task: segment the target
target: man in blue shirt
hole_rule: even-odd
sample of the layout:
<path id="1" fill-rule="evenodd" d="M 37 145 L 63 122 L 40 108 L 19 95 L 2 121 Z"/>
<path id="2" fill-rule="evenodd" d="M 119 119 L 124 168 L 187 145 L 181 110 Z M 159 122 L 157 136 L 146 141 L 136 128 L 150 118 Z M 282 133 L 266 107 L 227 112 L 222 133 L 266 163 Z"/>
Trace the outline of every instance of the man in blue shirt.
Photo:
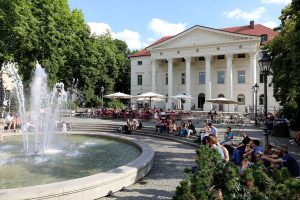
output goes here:
<path id="1" fill-rule="evenodd" d="M 213 127 L 211 123 L 208 123 L 209 128 L 210 126 L 210 131 L 209 132 L 212 136 L 217 137 L 218 131 L 214 126 Z"/>
<path id="2" fill-rule="evenodd" d="M 247 156 L 254 154 L 259 154 L 259 152 L 263 152 L 264 151 L 262 147 L 259 146 L 259 140 L 250 140 L 249 144 L 251 149 L 252 150 L 248 150 L 245 154 Z M 237 162 L 234 164 L 238 165 L 241 164 Z"/>
<path id="3" fill-rule="evenodd" d="M 280 169 L 282 168 L 282 165 L 278 165 L 283 162 L 283 167 L 287 167 L 292 177 L 298 177 L 299 175 L 299 165 L 297 161 L 289 154 L 288 153 L 288 146 L 285 144 L 281 144 L 277 147 L 277 151 L 278 155 L 276 155 L 262 156 L 262 160 L 263 159 L 269 160 L 272 164 Z"/>
<path id="4" fill-rule="evenodd" d="M 205 138 L 206 142 L 206 146 L 207 144 L 210 148 L 211 149 L 216 148 L 220 154 L 221 155 L 221 159 L 224 159 L 225 158 L 224 155 L 222 148 L 218 146 L 216 146 L 216 138 L 212 136 L 209 136 Z"/>

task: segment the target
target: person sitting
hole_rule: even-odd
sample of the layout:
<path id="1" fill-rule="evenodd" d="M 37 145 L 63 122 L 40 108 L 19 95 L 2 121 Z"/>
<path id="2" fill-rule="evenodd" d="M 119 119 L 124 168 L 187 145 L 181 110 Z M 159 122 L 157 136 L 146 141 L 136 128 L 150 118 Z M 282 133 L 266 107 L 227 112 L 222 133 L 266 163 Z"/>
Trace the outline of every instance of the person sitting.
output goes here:
<path id="1" fill-rule="evenodd" d="M 140 109 L 139 108 L 137 112 L 138 114 L 139 119 L 140 118 L 142 113 L 142 110 Z"/>
<path id="2" fill-rule="evenodd" d="M 157 110 L 154 114 L 153 118 L 157 121 L 159 117 L 159 112 Z"/>
<path id="3" fill-rule="evenodd" d="M 116 107 L 114 107 L 113 114 L 113 118 L 117 118 L 117 111 Z"/>
<path id="4" fill-rule="evenodd" d="M 288 152 L 288 146 L 285 144 L 281 144 L 277 147 L 277 151 L 278 155 L 267 155 L 260 157 L 263 159 L 265 159 L 271 162 L 271 164 L 275 166 L 279 169 L 280 169 L 283 167 L 287 167 L 289 172 L 290 173 L 292 177 L 298 177 L 299 175 L 299 165 L 295 158 L 291 156 Z M 283 165 L 280 165 L 280 163 L 283 163 Z"/>
<path id="5" fill-rule="evenodd" d="M 25 129 L 28 131 L 26 132 L 30 132 L 34 131 L 35 127 L 32 120 L 28 121 L 25 125 Z"/>
<path id="6" fill-rule="evenodd" d="M 181 125 L 179 126 L 177 126 L 176 130 L 176 134 L 173 136 L 178 136 L 182 126 L 185 124 L 182 120 L 181 123 Z"/>
<path id="7" fill-rule="evenodd" d="M 218 131 L 214 126 L 213 127 L 211 123 L 208 123 L 208 125 L 210 129 L 209 134 L 215 137 L 217 137 Z"/>
<path id="8" fill-rule="evenodd" d="M 248 149 L 246 149 L 246 152 L 243 156 L 244 158 L 248 157 L 249 159 L 250 155 L 253 159 L 253 156 L 259 156 L 259 152 L 263 152 L 265 150 L 261 149 L 263 148 L 259 146 L 259 140 L 250 140 L 249 144 L 250 148 Z M 237 165 L 241 164 L 237 162 L 235 164 Z"/>
<path id="9" fill-rule="evenodd" d="M 216 115 L 217 115 L 217 112 L 215 110 L 213 114 Z"/>
<path id="10" fill-rule="evenodd" d="M 208 135 L 209 137 L 210 130 L 211 130 L 207 123 L 206 122 L 206 127 L 204 128 L 202 133 L 200 135 L 201 139 L 200 137 L 201 141 L 201 143 L 205 145 L 205 139 Z"/>
<path id="11" fill-rule="evenodd" d="M 133 120 L 132 127 L 131 129 L 134 130 L 136 130 L 139 123 L 137 119 L 134 118 Z"/>
<path id="12" fill-rule="evenodd" d="M 189 137 L 191 133 L 196 134 L 196 130 L 194 126 L 195 125 L 193 125 L 191 120 L 188 121 L 187 130 L 187 137 Z"/>
<path id="13" fill-rule="evenodd" d="M 291 144 L 294 145 L 298 145 L 298 143 L 300 139 L 300 132 L 299 130 L 296 134 L 295 138 L 291 140 L 290 141 Z"/>
<path id="14" fill-rule="evenodd" d="M 173 119 L 170 126 L 169 127 L 169 131 L 172 132 L 174 131 L 172 130 L 176 130 L 177 125 L 175 120 Z"/>
<path id="15" fill-rule="evenodd" d="M 153 110 L 155 114 L 156 110 L 157 112 L 155 104 Z"/>
<path id="16" fill-rule="evenodd" d="M 232 161 L 236 161 L 237 163 L 241 163 L 242 159 L 242 156 L 245 152 L 246 145 L 248 145 L 248 143 L 249 143 L 251 139 L 249 138 L 245 132 L 244 132 L 240 135 L 244 138 L 240 144 L 235 148 L 233 152 L 232 159 L 229 160 Z"/>
<path id="17" fill-rule="evenodd" d="M 269 130 L 273 130 L 273 126 L 274 116 L 271 112 L 268 121 L 267 119 L 268 128 Z"/>
<path id="18" fill-rule="evenodd" d="M 62 132 L 67 132 L 67 125 L 64 120 L 62 123 Z"/>
<path id="19" fill-rule="evenodd" d="M 290 124 L 289 120 L 284 116 L 286 115 L 282 115 L 282 118 L 284 118 L 286 123 L 289 124 Z"/>
<path id="20" fill-rule="evenodd" d="M 206 145 L 208 145 L 210 149 L 216 148 L 220 154 L 221 155 L 221 159 L 225 159 L 225 158 L 222 148 L 216 145 L 216 137 L 211 136 L 207 136 L 209 137 L 206 137 Z"/>
<path id="21" fill-rule="evenodd" d="M 264 155 L 266 156 L 273 155 L 277 154 L 277 152 L 274 148 L 274 144 L 272 143 L 267 143 L 266 146 L 266 150 L 263 152 L 258 151 L 260 152 L 258 152 L 260 156 L 264 156 Z M 267 159 L 262 159 L 262 160 L 264 163 L 265 167 L 269 167 L 271 165 L 270 161 L 266 160 Z"/>
<path id="22" fill-rule="evenodd" d="M 223 145 L 232 145 L 233 143 L 233 139 L 234 133 L 231 131 L 231 127 L 227 127 L 227 132 L 225 134 L 224 139 L 226 139 L 219 144 Z"/>
<path id="23" fill-rule="evenodd" d="M 225 147 L 220 144 L 220 139 L 218 138 L 216 138 L 216 146 L 217 146 L 221 147 L 224 154 L 225 159 L 227 163 L 229 160 L 229 155 L 228 151 Z"/>
<path id="24" fill-rule="evenodd" d="M 103 106 L 102 111 L 103 113 L 103 111 L 107 111 L 106 106 Z"/>
<path id="25" fill-rule="evenodd" d="M 181 124 L 181 128 L 180 126 L 179 132 L 174 136 L 178 136 L 185 137 L 186 135 L 186 131 L 187 123 L 186 125 L 183 121 Z"/>
<path id="26" fill-rule="evenodd" d="M 161 108 L 160 111 L 160 116 L 163 120 L 166 119 L 166 112 L 164 112 Z"/>
<path id="27" fill-rule="evenodd" d="M 11 113 L 10 114 L 6 116 L 5 121 L 7 124 L 8 130 L 9 132 L 11 127 L 13 124 L 13 131 L 16 131 L 15 127 L 16 129 L 16 121 L 14 117 L 14 115 L 15 114 Z"/>
<path id="28" fill-rule="evenodd" d="M 160 126 L 160 133 L 162 133 L 162 130 L 163 128 L 166 129 L 166 134 L 169 134 L 169 126 L 170 124 L 168 120 L 166 119 L 164 119 Z"/>
<path id="29" fill-rule="evenodd" d="M 157 125 L 155 127 L 155 132 L 157 132 L 161 125 L 162 121 L 162 120 L 159 116 L 158 122 L 157 120 Z"/>
<path id="30" fill-rule="evenodd" d="M 127 129 L 131 128 L 132 125 L 129 118 L 127 118 L 126 126 L 129 128 Z"/>

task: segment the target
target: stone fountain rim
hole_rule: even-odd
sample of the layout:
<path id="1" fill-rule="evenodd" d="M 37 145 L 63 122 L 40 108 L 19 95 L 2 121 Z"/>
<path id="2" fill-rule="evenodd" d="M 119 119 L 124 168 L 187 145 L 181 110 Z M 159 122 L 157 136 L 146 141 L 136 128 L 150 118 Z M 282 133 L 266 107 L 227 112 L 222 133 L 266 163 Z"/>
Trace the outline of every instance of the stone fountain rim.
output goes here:
<path id="1" fill-rule="evenodd" d="M 135 146 L 141 150 L 142 152 L 138 158 L 127 164 L 111 170 L 85 177 L 54 183 L 33 186 L 0 190 L 0 199 L 12 199 L 16 200 L 23 199 L 94 199 L 109 195 L 110 194 L 133 184 L 145 176 L 152 168 L 154 156 L 154 149 L 148 144 L 139 140 L 115 133 L 102 133 L 98 132 L 94 133 L 88 132 L 79 132 L 73 131 L 67 133 L 74 135 L 95 135 L 125 142 Z"/>

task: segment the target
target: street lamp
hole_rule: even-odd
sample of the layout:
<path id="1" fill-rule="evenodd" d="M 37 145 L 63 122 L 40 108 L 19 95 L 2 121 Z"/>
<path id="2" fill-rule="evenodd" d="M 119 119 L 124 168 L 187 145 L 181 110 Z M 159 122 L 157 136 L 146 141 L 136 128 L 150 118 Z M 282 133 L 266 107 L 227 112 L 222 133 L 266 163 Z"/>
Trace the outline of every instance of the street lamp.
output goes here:
<path id="1" fill-rule="evenodd" d="M 255 90 L 254 92 L 254 85 L 251 89 L 252 93 L 252 106 L 251 113 L 252 113 L 256 112 L 254 110 L 254 104 L 255 106 L 254 102 L 254 98 L 255 98 L 254 94 Z"/>
<path id="2" fill-rule="evenodd" d="M 141 86 L 140 92 L 141 90 L 141 95 L 143 91 L 142 87 Z"/>
<path id="3" fill-rule="evenodd" d="M 268 135 L 267 130 L 268 132 L 267 117 L 267 76 L 270 71 L 271 61 L 271 60 L 268 56 L 266 52 L 263 52 L 263 57 L 258 61 L 260 68 L 260 69 L 263 74 L 264 78 L 264 124 L 263 131 L 264 129 L 263 138 L 263 143 L 264 141 L 263 148 L 268 142 Z"/>
<path id="4" fill-rule="evenodd" d="M 255 93 L 255 126 L 259 125 L 258 124 L 257 119 L 257 94 L 259 87 L 257 84 L 257 82 L 252 88 Z"/>
<path id="5" fill-rule="evenodd" d="M 103 109 L 103 93 L 105 88 L 102 86 L 101 88 L 102 100 L 102 111 Z"/>

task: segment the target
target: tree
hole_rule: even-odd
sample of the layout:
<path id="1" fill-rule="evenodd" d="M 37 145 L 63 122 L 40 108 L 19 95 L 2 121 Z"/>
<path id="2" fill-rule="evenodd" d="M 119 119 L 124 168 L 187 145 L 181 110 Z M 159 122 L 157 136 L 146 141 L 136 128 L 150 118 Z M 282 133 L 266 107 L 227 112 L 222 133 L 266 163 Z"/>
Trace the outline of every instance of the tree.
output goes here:
<path id="1" fill-rule="evenodd" d="M 282 14 L 279 18 L 281 22 L 280 26 L 274 29 L 275 30 L 279 31 L 277 36 L 270 41 L 263 49 L 267 51 L 272 59 L 272 63 L 271 67 L 272 71 L 271 73 L 273 77 L 271 84 L 274 89 L 274 96 L 276 100 L 280 102 L 283 107 L 283 112 L 291 121 L 292 125 L 299 124 L 300 114 L 299 110 L 300 106 L 300 79 L 299 75 L 300 71 L 299 65 L 300 67 L 300 0 L 293 0 L 291 4 L 290 4 L 282 10 Z"/>
<path id="2" fill-rule="evenodd" d="M 284 168 L 276 171 L 274 167 L 270 167 L 269 170 L 273 169 L 272 180 L 264 171 L 264 165 L 262 161 L 256 164 L 251 163 L 251 167 L 246 169 L 242 174 L 237 166 L 235 167 L 221 159 L 219 152 L 215 149 L 210 150 L 207 146 L 201 145 L 196 152 L 197 160 L 195 161 L 197 166 L 201 169 L 198 173 L 191 173 L 193 168 L 187 168 L 183 171 L 188 177 L 188 179 L 184 179 L 176 189 L 175 194 L 172 199 L 175 200 L 196 200 L 219 199 L 215 191 L 221 191 L 224 200 L 244 200 L 271 199 L 282 200 L 287 199 L 289 200 L 300 199 L 300 182 L 291 178 L 287 168 Z"/>

